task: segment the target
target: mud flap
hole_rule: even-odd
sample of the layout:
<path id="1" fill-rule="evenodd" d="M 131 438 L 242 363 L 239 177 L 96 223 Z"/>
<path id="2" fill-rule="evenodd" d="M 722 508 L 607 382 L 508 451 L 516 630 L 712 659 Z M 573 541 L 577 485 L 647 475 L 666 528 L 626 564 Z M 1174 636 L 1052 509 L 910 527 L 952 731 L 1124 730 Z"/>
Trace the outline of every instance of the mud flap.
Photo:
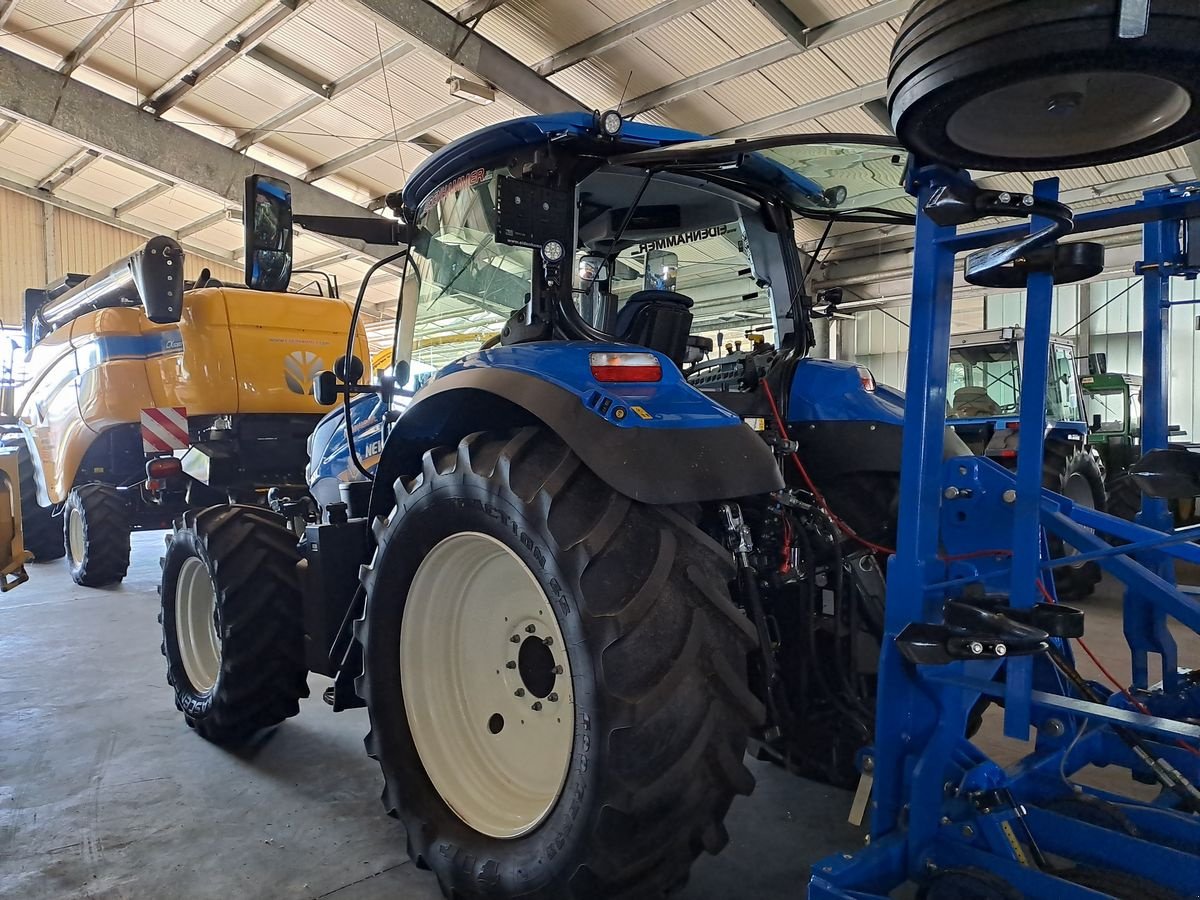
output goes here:
<path id="1" fill-rule="evenodd" d="M 29 579 L 24 565 L 33 557 L 25 550 L 22 531 L 17 453 L 16 448 L 0 448 L 0 592 L 5 592 L 22 584 Z"/>

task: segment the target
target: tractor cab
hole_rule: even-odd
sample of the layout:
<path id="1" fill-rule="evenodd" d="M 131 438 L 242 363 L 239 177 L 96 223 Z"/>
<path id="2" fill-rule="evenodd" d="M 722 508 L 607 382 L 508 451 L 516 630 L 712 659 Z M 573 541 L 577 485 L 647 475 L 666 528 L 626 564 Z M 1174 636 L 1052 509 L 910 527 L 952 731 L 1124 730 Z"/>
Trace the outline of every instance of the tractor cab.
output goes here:
<path id="1" fill-rule="evenodd" d="M 914 204 L 902 186 L 908 156 L 889 140 L 860 136 L 795 136 L 754 141 L 698 140 L 697 136 L 632 122 L 608 113 L 598 119 L 577 115 L 520 119 L 461 139 L 414 173 L 396 210 L 412 223 L 412 259 L 407 278 L 416 282 L 410 324 L 416 359 L 434 364 L 461 355 L 466 346 L 430 341 L 455 332 L 501 345 L 556 339 L 632 344 L 658 352 L 678 367 L 710 352 L 715 333 L 769 327 L 775 343 L 803 354 L 810 348 L 809 301 L 802 288 L 804 273 L 792 230 L 792 216 L 841 221 L 912 221 Z"/>
<path id="2" fill-rule="evenodd" d="M 947 391 L 947 422 L 977 455 L 1004 456 L 1004 451 L 1014 448 L 1010 433 L 1017 429 L 1025 348 L 1024 329 L 1011 327 L 955 335 L 951 341 Z M 1073 344 L 1069 339 L 1052 335 L 1047 386 L 1046 423 L 1047 431 L 1066 438 L 1072 434 L 1079 441 L 1087 434 L 1087 423 Z"/>
<path id="3" fill-rule="evenodd" d="M 1106 471 L 1123 472 L 1140 458 L 1141 414 L 1142 385 L 1140 376 L 1103 372 L 1082 376 L 1081 381 L 1090 430 L 1088 440 L 1104 460 Z"/>

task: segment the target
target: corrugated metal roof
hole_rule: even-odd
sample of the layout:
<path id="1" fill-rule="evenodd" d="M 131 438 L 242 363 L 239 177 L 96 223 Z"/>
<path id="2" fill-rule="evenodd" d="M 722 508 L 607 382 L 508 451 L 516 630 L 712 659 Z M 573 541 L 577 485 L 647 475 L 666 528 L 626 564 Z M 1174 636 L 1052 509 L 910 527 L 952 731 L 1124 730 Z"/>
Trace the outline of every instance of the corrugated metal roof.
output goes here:
<path id="1" fill-rule="evenodd" d="M 750 0 L 712 0 L 698 9 L 656 25 L 552 76 L 550 80 L 588 107 L 604 109 L 786 40 Z M 469 71 L 422 47 L 398 59 L 351 90 L 290 118 L 245 152 L 297 176 L 415 120 L 435 115 L 451 103 L 445 79 L 453 72 L 470 76 Z M 896 20 L 689 94 L 640 114 L 638 119 L 713 133 L 828 97 L 884 77 Z M 73 76 L 132 104 L 192 67 L 239 23 L 275 7 L 277 0 L 158 0 L 138 5 Z M 313 0 L 271 33 L 259 46 L 317 84 L 334 84 L 395 45 L 416 42 L 399 27 L 376 21 L 351 1 Z M 184 96 L 165 118 L 225 144 L 298 104 L 312 105 L 311 88 L 252 58 L 242 56 Z M 508 0 L 482 16 L 476 32 L 530 65 L 627 19 L 655 9 L 661 0 Z M 18 34 L 0 35 L 0 46 L 54 67 L 112 7 L 113 0 L 20 0 L 7 27 Z M 321 187 L 360 203 L 398 186 L 426 154 L 420 147 L 387 147 L 321 180 Z M 46 177 L 81 148 L 78 143 L 43 129 L 20 126 L 0 146 L 0 175 L 26 185 Z M 98 209 L 112 209 L 153 183 L 149 179 L 102 160 L 60 188 L 65 199 Z M 210 193 L 181 186 L 130 212 L 130 219 L 162 230 L 179 228 L 222 206 Z M 1063 189 L 1187 168 L 1186 154 L 1176 151 L 1137 162 L 1062 173 Z M 529 111 L 501 93 L 493 105 L 476 108 L 424 129 L 442 141 Z M 885 132 L 881 124 L 858 106 L 780 129 L 781 133 L 836 131 Z M 867 8 L 870 0 L 784 0 L 810 27 Z M 196 235 L 227 251 L 236 247 L 239 228 L 222 222 Z M 1001 182 L 1026 190 L 1031 178 L 1015 175 Z M 441 8 L 452 13 L 463 0 L 433 0 Z"/>

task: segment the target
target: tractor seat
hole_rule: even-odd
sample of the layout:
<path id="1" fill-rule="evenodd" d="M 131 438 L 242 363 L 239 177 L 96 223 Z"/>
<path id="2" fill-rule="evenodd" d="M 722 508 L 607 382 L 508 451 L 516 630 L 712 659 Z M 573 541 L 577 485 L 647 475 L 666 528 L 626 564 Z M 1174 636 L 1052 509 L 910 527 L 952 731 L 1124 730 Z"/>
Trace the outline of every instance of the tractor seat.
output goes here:
<path id="1" fill-rule="evenodd" d="M 989 395 L 984 387 L 968 387 L 959 388 L 954 394 L 953 403 L 953 415 L 958 418 L 989 417 L 1001 415 L 1001 408 Z"/>
<path id="2" fill-rule="evenodd" d="M 643 290 L 632 295 L 618 313 L 614 331 L 619 340 L 662 352 L 679 365 L 683 363 L 693 318 L 691 310 L 694 300 L 677 292 L 661 290 Z"/>

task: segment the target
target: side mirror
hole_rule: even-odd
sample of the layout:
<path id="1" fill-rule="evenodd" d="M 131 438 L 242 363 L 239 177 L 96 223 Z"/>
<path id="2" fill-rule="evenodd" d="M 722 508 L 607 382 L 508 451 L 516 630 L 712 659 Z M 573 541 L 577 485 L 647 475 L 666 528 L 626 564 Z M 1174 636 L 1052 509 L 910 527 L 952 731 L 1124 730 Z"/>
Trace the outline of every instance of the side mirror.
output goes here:
<path id="1" fill-rule="evenodd" d="M 246 267 L 245 272 L 246 283 L 252 289 L 266 291 L 285 291 L 291 279 L 293 252 L 293 231 L 290 187 L 284 181 L 261 175 L 247 177 L 243 217 Z"/>
<path id="2" fill-rule="evenodd" d="M 1093 414 L 1092 425 L 1092 431 L 1100 431 L 1102 426 L 1102 418 L 1101 414 Z"/>
<path id="3" fill-rule="evenodd" d="M 364 373 L 364 367 L 362 361 L 356 356 L 351 357 L 349 368 L 347 372 L 346 357 L 341 355 L 334 363 L 334 373 L 339 380 L 346 384 L 358 384 L 361 380 Z"/>

